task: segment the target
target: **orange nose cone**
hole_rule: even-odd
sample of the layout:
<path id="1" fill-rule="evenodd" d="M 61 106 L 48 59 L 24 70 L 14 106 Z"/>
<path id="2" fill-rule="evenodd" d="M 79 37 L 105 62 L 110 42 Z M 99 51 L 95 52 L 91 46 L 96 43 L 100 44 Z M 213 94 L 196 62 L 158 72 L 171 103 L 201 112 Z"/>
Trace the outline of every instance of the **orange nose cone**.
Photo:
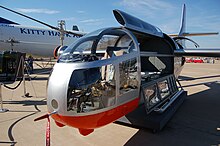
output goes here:
<path id="1" fill-rule="evenodd" d="M 93 129 L 79 129 L 80 134 L 84 136 L 86 136 L 93 132 L 95 130 Z"/>
<path id="2" fill-rule="evenodd" d="M 80 133 L 81 134 L 85 136 L 93 132 L 95 128 L 98 128 L 106 125 L 110 123 L 127 114 L 133 110 L 137 107 L 139 102 L 139 98 L 135 98 L 135 99 L 126 103 L 113 108 L 108 110 L 99 112 L 99 113 L 82 116 L 74 115 L 68 116 L 70 115 L 65 116 L 67 115 L 54 114 L 50 116 L 55 120 L 57 125 L 62 127 L 63 125 L 67 125 L 73 127 L 78 128 Z"/>

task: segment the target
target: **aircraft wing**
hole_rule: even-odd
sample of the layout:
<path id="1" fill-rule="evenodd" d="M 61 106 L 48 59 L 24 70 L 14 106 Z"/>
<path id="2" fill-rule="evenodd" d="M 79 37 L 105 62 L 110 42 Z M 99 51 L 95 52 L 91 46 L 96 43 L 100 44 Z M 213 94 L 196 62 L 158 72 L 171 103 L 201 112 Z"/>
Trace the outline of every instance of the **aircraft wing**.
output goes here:
<path id="1" fill-rule="evenodd" d="M 174 50 L 174 54 L 178 56 L 194 56 L 209 57 L 220 57 L 220 48 L 213 49 L 201 48 L 199 49 L 184 49 Z"/>

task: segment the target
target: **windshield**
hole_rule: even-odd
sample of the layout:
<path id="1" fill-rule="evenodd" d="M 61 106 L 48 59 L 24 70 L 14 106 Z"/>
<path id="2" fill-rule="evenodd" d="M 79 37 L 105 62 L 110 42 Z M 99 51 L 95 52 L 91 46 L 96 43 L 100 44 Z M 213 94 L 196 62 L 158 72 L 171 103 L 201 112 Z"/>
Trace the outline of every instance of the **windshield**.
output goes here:
<path id="1" fill-rule="evenodd" d="M 59 62 L 87 62 L 99 60 L 103 58 L 106 52 L 110 55 L 118 56 L 138 50 L 134 47 L 134 44 L 131 38 L 124 30 L 113 28 L 108 28 L 106 29 L 100 29 L 94 32 L 88 34 L 84 36 L 68 47 L 60 57 L 58 61 Z"/>
<path id="2" fill-rule="evenodd" d="M 64 52 L 64 54 L 67 53 L 73 52 L 76 45 L 80 43 L 81 42 L 83 41 L 81 40 L 87 40 L 89 37 L 92 41 L 93 40 L 97 37 L 94 36 L 98 36 L 98 33 L 99 35 L 102 30 L 103 32 L 103 29 L 98 29 L 100 30 L 97 30 L 93 32 L 87 34 L 79 39 L 75 41 L 69 46 L 68 47 Z M 79 47 L 78 49 L 80 49 Z"/>

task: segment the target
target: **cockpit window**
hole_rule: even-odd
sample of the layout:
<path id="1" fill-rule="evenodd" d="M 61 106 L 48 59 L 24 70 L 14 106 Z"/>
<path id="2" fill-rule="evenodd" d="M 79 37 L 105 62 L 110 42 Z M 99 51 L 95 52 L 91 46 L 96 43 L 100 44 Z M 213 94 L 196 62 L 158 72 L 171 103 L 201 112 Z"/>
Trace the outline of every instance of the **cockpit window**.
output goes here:
<path id="1" fill-rule="evenodd" d="M 118 36 L 110 35 L 106 35 L 102 36 L 98 42 L 97 46 L 97 50 L 106 50 L 106 48 L 110 45 L 115 45 L 118 39 Z"/>
<path id="2" fill-rule="evenodd" d="M 83 51 L 91 51 L 92 46 L 93 42 L 94 41 L 90 40 L 85 42 L 84 42 L 79 45 L 79 46 L 75 48 L 75 52 L 80 52 L 81 53 Z"/>
<path id="3" fill-rule="evenodd" d="M 101 110 L 105 108 L 111 108 L 115 106 L 118 102 L 123 103 L 130 99 L 127 98 L 127 94 L 132 94 L 131 98 L 137 97 L 139 92 L 138 87 L 139 84 L 138 79 L 138 53 L 131 53 L 138 50 L 137 44 L 135 48 L 135 41 L 131 34 L 123 29 L 113 28 L 110 28 L 97 31 L 81 38 L 75 43 L 68 48 L 60 57 L 58 62 L 73 63 L 77 63 L 76 68 L 74 65 L 74 70 L 69 81 L 67 96 L 67 100 L 66 111 L 70 113 L 81 114 L 90 112 L 94 112 L 97 110 Z M 79 66 L 78 63 L 82 63 Z"/>
<path id="4" fill-rule="evenodd" d="M 109 56 L 119 56 L 136 51 L 137 51 L 137 48 L 135 48 L 134 43 L 130 36 L 122 30 L 114 28 L 110 28 L 112 29 L 101 29 L 92 33 L 86 35 L 81 38 L 73 44 L 68 47 L 60 57 L 57 63 L 62 62 L 67 62 L 65 63 L 72 62 L 89 62 L 104 59 L 102 58 L 106 55 L 104 54 L 110 52 Z"/>
<path id="5" fill-rule="evenodd" d="M 77 113 L 85 113 L 105 108 L 110 107 L 115 105 L 116 101 L 116 87 L 115 74 L 115 70 L 114 65 L 111 64 L 103 66 L 94 68 L 90 68 L 75 70 L 72 74 L 69 84 L 67 98 L 67 111 Z"/>

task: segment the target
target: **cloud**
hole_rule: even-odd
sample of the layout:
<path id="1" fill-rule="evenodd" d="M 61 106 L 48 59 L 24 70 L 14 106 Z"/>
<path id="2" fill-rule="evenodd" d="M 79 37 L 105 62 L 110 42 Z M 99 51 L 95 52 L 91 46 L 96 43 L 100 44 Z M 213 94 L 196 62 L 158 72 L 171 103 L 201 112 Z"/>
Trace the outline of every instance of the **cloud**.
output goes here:
<path id="1" fill-rule="evenodd" d="M 80 14 L 85 14 L 86 12 L 87 11 L 77 10 L 79 11 L 75 11 Z"/>
<path id="2" fill-rule="evenodd" d="M 188 22 L 187 22 L 189 27 L 192 29 L 202 30 L 209 31 L 219 31 L 220 29 L 219 30 L 220 23 L 220 19 L 218 15 L 203 15 L 203 17 L 190 17 L 188 18 Z"/>
<path id="3" fill-rule="evenodd" d="M 50 14 L 54 14 L 61 13 L 59 11 L 46 9 L 34 9 L 30 8 L 30 9 L 21 8 L 17 8 L 16 10 L 23 13 L 35 13 Z"/>
<path id="4" fill-rule="evenodd" d="M 82 20 L 79 22 L 84 23 L 87 25 L 99 25 L 103 24 L 103 21 L 105 20 L 101 19 L 85 19 L 87 20 Z"/>
<path id="5" fill-rule="evenodd" d="M 67 18 L 63 18 L 63 20 L 70 21 L 78 21 L 77 18 L 73 17 L 69 17 Z"/>
<path id="6" fill-rule="evenodd" d="M 160 14 L 163 15 L 167 15 L 172 14 L 172 13 L 176 8 L 173 4 L 165 1 L 159 0 L 123 0 L 118 4 L 124 7 L 129 10 L 133 11 L 133 12 L 141 14 L 146 16 L 153 17 L 157 16 L 157 12 L 161 12 L 161 10 L 164 10 L 164 12 Z"/>
<path id="7" fill-rule="evenodd" d="M 132 8 L 142 8 L 144 7 L 152 10 L 167 9 L 171 9 L 174 7 L 169 3 L 164 1 L 158 0 L 153 0 L 155 1 L 149 0 L 122 0 L 121 5 L 128 6 Z"/>
<path id="8" fill-rule="evenodd" d="M 82 10 L 77 10 L 76 13 L 77 13 L 77 17 L 69 17 L 63 18 L 64 20 L 69 21 L 79 21 L 79 19 L 78 19 L 80 14 L 85 14 L 87 12 Z M 79 15 L 78 16 L 78 14 L 79 14 Z"/>

